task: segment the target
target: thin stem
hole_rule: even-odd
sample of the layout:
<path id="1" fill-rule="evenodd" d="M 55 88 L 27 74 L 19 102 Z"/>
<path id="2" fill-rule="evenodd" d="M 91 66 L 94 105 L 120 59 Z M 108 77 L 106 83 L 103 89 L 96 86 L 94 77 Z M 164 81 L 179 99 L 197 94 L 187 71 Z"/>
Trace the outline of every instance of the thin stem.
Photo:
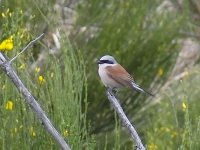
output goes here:
<path id="1" fill-rule="evenodd" d="M 30 42 L 24 47 L 22 51 L 12 58 L 9 62 L 11 64 L 13 60 L 14 60 L 26 50 L 33 44 L 38 40 L 45 34 L 43 32 L 42 34 Z"/>

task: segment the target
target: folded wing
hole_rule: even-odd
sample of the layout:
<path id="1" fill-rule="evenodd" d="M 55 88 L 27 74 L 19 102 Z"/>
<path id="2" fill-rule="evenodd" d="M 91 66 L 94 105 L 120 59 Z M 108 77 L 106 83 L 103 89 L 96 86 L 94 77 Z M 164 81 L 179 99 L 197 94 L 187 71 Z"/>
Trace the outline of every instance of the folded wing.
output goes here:
<path id="1" fill-rule="evenodd" d="M 147 91 L 143 89 L 138 85 L 135 83 L 133 77 L 119 64 L 117 64 L 113 66 L 108 66 L 106 67 L 106 71 L 107 75 L 113 79 L 115 81 L 120 84 L 124 86 L 126 86 L 134 90 L 140 91 L 148 94 L 152 96 L 154 96 L 154 95 Z"/>
<path id="2" fill-rule="evenodd" d="M 132 77 L 120 64 L 117 64 L 113 66 L 107 66 L 106 68 L 106 72 L 109 77 L 110 77 L 118 83 L 124 86 L 128 86 L 128 87 L 132 88 L 132 82 L 134 82 L 134 81 Z"/>

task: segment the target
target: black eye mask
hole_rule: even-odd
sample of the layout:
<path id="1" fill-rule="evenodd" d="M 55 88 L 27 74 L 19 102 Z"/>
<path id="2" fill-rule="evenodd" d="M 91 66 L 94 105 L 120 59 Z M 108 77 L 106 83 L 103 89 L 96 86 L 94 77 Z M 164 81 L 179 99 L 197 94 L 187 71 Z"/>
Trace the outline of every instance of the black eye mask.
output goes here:
<path id="1" fill-rule="evenodd" d="M 109 60 L 100 60 L 99 59 L 98 64 L 113 64 L 115 63 Z"/>

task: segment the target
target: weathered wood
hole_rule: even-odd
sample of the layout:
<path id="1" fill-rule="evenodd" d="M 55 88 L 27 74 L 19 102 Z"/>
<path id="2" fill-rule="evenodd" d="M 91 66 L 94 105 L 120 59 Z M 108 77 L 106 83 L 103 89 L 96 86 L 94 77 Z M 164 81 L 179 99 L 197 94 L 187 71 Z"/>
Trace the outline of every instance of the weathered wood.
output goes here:
<path id="1" fill-rule="evenodd" d="M 126 115 L 125 114 L 116 97 L 115 96 L 115 95 L 111 89 L 108 89 L 106 93 L 110 102 L 119 116 L 124 125 L 127 129 L 131 135 L 131 136 L 133 140 L 134 142 L 135 140 L 137 150 L 145 150 L 145 148 L 142 143 L 140 138 L 137 132 L 133 126 L 130 122 Z"/>

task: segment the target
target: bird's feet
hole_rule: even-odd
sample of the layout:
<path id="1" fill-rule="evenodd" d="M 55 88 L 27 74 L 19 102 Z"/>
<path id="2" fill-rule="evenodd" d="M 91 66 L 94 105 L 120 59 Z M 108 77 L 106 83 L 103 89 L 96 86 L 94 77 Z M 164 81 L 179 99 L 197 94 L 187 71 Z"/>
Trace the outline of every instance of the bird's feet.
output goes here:
<path id="1" fill-rule="evenodd" d="M 107 91 L 112 95 L 110 96 L 115 96 L 117 92 L 117 89 L 115 88 L 107 88 Z"/>

